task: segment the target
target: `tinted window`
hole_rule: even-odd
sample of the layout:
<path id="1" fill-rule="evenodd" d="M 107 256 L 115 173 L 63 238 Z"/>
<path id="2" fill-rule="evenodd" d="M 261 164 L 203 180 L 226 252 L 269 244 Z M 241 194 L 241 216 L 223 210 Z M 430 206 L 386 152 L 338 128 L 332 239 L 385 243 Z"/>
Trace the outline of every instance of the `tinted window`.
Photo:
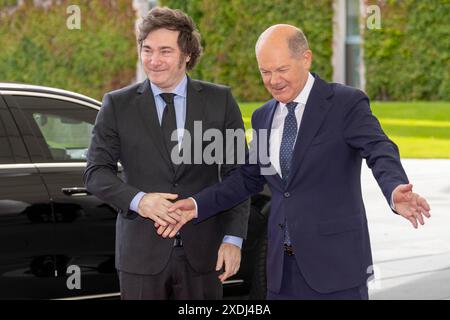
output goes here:
<path id="1" fill-rule="evenodd" d="M 57 99 L 38 97 L 24 97 L 15 97 L 16 102 L 25 115 L 33 130 L 43 143 L 43 148 L 47 149 L 51 161 L 58 162 L 68 162 L 85 161 L 93 127 L 97 112 L 95 109 L 79 104 Z"/>

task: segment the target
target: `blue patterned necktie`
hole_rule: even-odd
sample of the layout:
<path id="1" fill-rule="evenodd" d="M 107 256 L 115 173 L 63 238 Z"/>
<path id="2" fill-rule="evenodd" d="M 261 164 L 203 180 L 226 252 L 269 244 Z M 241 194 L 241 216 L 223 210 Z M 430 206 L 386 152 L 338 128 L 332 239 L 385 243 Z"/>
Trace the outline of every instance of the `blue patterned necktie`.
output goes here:
<path id="1" fill-rule="evenodd" d="M 284 121 L 283 135 L 280 147 L 280 154 L 279 156 L 281 172 L 282 176 L 282 180 L 285 186 L 286 186 L 288 182 L 294 145 L 297 135 L 298 128 L 297 125 L 297 120 L 295 114 L 295 109 L 297 105 L 297 102 L 290 102 L 286 104 L 287 110 L 288 108 L 288 113 Z M 284 230 L 284 241 L 286 245 L 291 245 L 290 237 L 288 230 L 287 222 L 285 219 Z"/>

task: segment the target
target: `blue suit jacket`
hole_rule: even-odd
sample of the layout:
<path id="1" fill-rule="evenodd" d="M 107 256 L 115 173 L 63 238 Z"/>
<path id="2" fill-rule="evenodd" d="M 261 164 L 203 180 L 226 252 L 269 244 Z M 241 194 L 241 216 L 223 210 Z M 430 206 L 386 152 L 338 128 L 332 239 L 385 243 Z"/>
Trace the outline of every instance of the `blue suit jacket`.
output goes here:
<path id="1" fill-rule="evenodd" d="M 289 182 L 284 186 L 279 174 L 261 175 L 264 164 L 259 154 L 257 163 L 243 165 L 220 183 L 203 190 L 194 196 L 198 206 L 198 222 L 203 220 L 242 201 L 251 195 L 261 192 L 266 182 L 272 193 L 272 198 L 268 229 L 267 273 L 268 290 L 279 293 L 282 278 L 283 262 L 283 223 L 287 220 L 297 263 L 308 284 L 318 292 L 325 293 L 352 288 L 363 284 L 371 274 L 372 261 L 368 229 L 360 182 L 361 162 L 364 157 L 389 204 L 392 192 L 397 185 L 409 182 L 401 164 L 397 146 L 385 135 L 378 121 L 370 110 L 368 97 L 361 90 L 333 83 L 327 83 L 314 74 L 316 79 L 307 102 L 294 149 Z M 252 114 L 252 125 L 259 138 L 258 129 L 270 130 L 277 101 L 270 100 Z M 249 147 L 251 155 L 258 152 L 258 145 L 254 139 Z"/>

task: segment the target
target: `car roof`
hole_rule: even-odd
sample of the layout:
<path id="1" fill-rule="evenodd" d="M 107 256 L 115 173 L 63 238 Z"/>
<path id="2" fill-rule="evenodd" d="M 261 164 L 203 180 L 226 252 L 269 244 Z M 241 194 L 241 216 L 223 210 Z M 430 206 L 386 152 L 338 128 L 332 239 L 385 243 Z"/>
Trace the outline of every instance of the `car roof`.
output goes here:
<path id="1" fill-rule="evenodd" d="M 66 90 L 49 87 L 43 86 L 16 83 L 0 82 L 0 93 L 3 91 L 15 91 L 34 92 L 54 94 L 74 98 L 88 102 L 96 105 L 101 107 L 101 103 L 97 100 L 81 94 Z"/>

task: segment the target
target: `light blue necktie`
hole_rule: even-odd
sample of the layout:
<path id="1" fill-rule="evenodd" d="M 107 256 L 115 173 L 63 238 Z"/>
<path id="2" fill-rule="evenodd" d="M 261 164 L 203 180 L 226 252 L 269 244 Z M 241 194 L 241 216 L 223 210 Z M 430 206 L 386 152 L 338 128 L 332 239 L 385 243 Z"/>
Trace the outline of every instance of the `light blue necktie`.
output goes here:
<path id="1" fill-rule="evenodd" d="M 285 186 L 286 186 L 288 182 L 293 152 L 294 145 L 297 135 L 297 120 L 295 114 L 295 109 L 297 105 L 297 102 L 290 102 L 286 104 L 288 110 L 288 114 L 284 121 L 284 126 L 282 139 L 280 147 L 280 164 L 282 176 L 282 180 Z M 284 230 L 284 241 L 286 245 L 291 245 L 291 243 L 287 223 L 285 219 Z"/>

